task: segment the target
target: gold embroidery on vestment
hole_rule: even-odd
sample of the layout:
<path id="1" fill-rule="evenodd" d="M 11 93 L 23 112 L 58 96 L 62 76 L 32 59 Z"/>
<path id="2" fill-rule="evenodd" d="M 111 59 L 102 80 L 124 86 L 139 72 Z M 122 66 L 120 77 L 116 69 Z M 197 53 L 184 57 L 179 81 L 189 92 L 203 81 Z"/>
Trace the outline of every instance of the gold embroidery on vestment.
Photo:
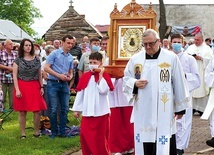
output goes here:
<path id="1" fill-rule="evenodd" d="M 168 97 L 166 93 L 165 92 L 162 96 L 161 100 L 164 104 L 164 113 L 166 109 L 165 108 L 165 104 L 169 101 Z"/>
<path id="2" fill-rule="evenodd" d="M 165 62 L 162 63 L 158 66 L 161 68 L 169 68 L 171 65 Z"/>

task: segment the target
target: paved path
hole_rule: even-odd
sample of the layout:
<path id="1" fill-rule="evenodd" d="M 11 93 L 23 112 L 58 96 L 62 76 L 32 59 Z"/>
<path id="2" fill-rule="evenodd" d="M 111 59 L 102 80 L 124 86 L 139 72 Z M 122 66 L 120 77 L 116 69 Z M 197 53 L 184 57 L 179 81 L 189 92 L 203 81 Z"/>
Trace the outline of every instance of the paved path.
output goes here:
<path id="1" fill-rule="evenodd" d="M 194 155 L 201 154 L 210 155 L 214 155 L 214 148 L 212 148 L 206 145 L 206 140 L 211 139 L 211 137 L 209 125 L 209 121 L 207 120 L 202 120 L 198 114 L 195 114 L 193 117 L 193 122 L 192 129 L 189 146 L 185 151 L 185 155 Z"/>
<path id="2" fill-rule="evenodd" d="M 214 155 L 214 148 L 212 148 L 206 145 L 206 140 L 211 139 L 209 124 L 210 123 L 206 120 L 201 120 L 199 115 L 197 114 L 196 113 L 193 117 L 193 122 L 191 136 L 189 146 L 185 151 L 185 154 L 183 155 Z M 77 152 L 72 154 L 73 155 L 81 155 L 81 151 Z"/>

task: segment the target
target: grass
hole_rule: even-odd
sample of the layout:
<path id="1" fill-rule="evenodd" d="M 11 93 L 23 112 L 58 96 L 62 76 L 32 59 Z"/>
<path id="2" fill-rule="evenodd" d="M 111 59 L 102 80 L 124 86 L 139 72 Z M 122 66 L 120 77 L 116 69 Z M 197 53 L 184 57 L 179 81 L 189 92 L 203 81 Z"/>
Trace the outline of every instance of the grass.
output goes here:
<path id="1" fill-rule="evenodd" d="M 49 136 L 44 135 L 40 138 L 34 138 L 33 135 L 33 114 L 28 112 L 27 116 L 26 133 L 27 138 L 23 140 L 20 139 L 20 130 L 18 120 L 18 114 L 17 112 L 13 112 L 10 116 L 12 120 L 8 119 L 8 118 L 4 120 L 3 126 L 4 130 L 0 130 L 0 155 L 60 155 L 65 153 L 69 151 L 70 153 L 75 152 L 79 150 L 80 148 L 79 136 L 77 136 L 70 138 L 58 138 L 50 139 Z M 72 112 L 69 111 L 68 116 L 69 121 L 68 126 L 74 125 L 78 125 L 80 123 L 73 117 Z"/>

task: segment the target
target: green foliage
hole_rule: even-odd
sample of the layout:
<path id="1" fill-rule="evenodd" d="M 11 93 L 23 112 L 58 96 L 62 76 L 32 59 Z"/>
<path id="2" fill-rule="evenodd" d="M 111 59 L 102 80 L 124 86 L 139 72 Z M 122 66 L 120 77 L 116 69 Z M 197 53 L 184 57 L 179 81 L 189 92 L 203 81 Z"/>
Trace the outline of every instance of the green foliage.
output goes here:
<path id="1" fill-rule="evenodd" d="M 10 20 L 12 21 L 25 31 L 27 33 L 32 36 L 35 36 L 36 34 L 36 33 L 30 26 L 34 23 L 34 19 L 37 18 L 41 18 L 42 16 L 39 9 L 33 6 L 33 1 L 31 0 L 0 0 L 0 19 Z"/>
<path id="2" fill-rule="evenodd" d="M 79 136 L 76 136 L 72 138 L 60 138 L 50 139 L 49 136 L 44 135 L 40 138 L 34 138 L 33 135 L 33 114 L 28 112 L 27 116 L 26 133 L 27 138 L 25 139 L 20 139 L 20 130 L 18 120 L 18 112 L 14 112 L 10 115 L 12 119 L 13 120 L 5 119 L 3 125 L 4 130 L 0 130 L 0 155 L 59 155 L 66 152 L 75 152 L 79 150 L 80 148 Z M 73 116 L 72 112 L 69 112 L 68 115 L 69 122 L 68 126 L 74 125 L 78 125 L 80 123 Z"/>
<path id="3" fill-rule="evenodd" d="M 44 42 L 45 41 L 44 38 L 33 38 L 35 39 L 35 43 L 41 45 L 43 41 Z"/>

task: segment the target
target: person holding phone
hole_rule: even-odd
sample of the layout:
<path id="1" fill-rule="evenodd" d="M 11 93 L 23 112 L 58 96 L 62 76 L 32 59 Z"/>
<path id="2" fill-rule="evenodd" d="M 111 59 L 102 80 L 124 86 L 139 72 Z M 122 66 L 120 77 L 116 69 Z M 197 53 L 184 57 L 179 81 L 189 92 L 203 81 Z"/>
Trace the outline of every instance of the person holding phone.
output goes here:
<path id="1" fill-rule="evenodd" d="M 200 87 L 194 90 L 193 93 L 193 102 L 192 100 L 193 106 L 193 115 L 196 111 L 197 112 L 202 116 L 203 113 L 207 104 L 209 93 L 209 89 L 205 84 L 204 79 L 205 69 L 213 55 L 213 51 L 212 50 L 209 46 L 205 44 L 204 40 L 203 35 L 199 33 L 200 34 L 196 34 L 194 38 L 194 44 L 190 45 L 185 52 L 191 55 L 196 59 L 199 71 L 200 79 L 201 79 L 201 83 Z"/>

